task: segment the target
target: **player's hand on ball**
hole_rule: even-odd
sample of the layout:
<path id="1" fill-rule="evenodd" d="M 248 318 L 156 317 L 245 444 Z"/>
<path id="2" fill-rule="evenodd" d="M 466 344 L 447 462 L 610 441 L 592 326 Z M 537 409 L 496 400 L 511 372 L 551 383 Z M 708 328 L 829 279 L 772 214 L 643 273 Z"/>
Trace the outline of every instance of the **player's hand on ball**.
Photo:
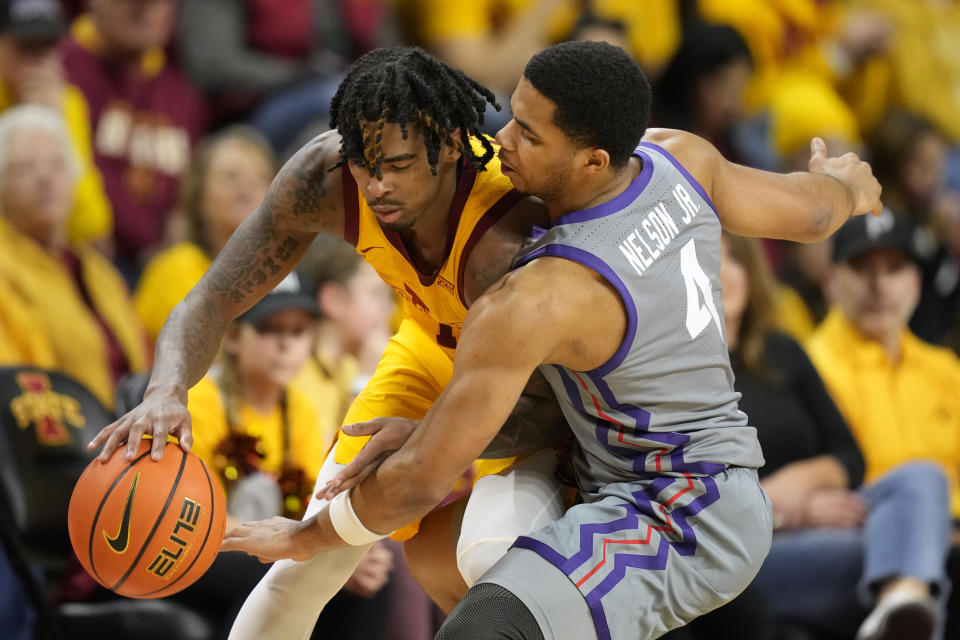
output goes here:
<path id="1" fill-rule="evenodd" d="M 358 485 L 371 473 L 392 453 L 402 447 L 418 425 L 420 421 L 396 417 L 387 417 L 349 425 L 342 427 L 343 433 L 350 436 L 372 436 L 357 456 L 316 494 L 316 498 L 330 500 L 339 493 Z"/>
<path id="2" fill-rule="evenodd" d="M 280 517 L 275 517 L 265 520 L 242 523 L 225 531 L 220 551 L 242 551 L 257 558 L 264 563 L 271 563 L 285 558 L 300 562 L 311 559 L 315 554 L 314 550 L 305 547 L 299 543 L 297 534 L 303 526 L 303 522 Z"/>
<path id="3" fill-rule="evenodd" d="M 188 452 L 193 442 L 191 428 L 190 415 L 185 405 L 185 398 L 181 399 L 176 393 L 158 390 L 151 393 L 149 388 L 142 403 L 113 423 L 103 428 L 87 446 L 89 451 L 104 446 L 98 458 L 105 463 L 115 450 L 126 444 L 125 449 L 125 457 L 129 460 L 134 458 L 144 435 L 151 435 L 153 439 L 151 458 L 158 461 L 162 457 L 168 434 L 178 437 L 181 448 Z"/>
<path id="4" fill-rule="evenodd" d="M 811 140 L 811 155 L 808 165 L 810 172 L 823 174 L 833 177 L 847 189 L 852 201 L 854 215 L 869 213 L 879 216 L 882 211 L 881 194 L 881 186 L 873 174 L 870 165 L 851 152 L 838 157 L 829 157 L 825 142 L 821 138 L 816 137 Z"/>

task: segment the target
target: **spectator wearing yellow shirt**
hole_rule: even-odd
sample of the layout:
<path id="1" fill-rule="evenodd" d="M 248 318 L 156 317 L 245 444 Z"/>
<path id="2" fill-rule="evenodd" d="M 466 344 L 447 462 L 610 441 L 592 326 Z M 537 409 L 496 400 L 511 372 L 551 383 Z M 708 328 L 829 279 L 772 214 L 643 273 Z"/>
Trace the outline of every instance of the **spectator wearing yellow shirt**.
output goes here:
<path id="1" fill-rule="evenodd" d="M 900 107 L 922 115 L 944 132 L 954 145 L 960 144 L 960 119 L 956 116 L 960 108 L 960 4 L 951 0 L 853 0 L 850 4 L 856 8 L 873 11 L 885 16 L 896 27 L 888 50 L 876 75 L 881 80 L 871 86 L 865 86 L 853 97 L 863 103 L 872 103 L 870 125 L 876 123 L 882 115 L 892 107 Z"/>
<path id="2" fill-rule="evenodd" d="M 25 309 L 15 304 L 3 303 L 0 307 L 0 363 L 7 365 L 31 364 L 39 367 L 48 368 L 54 366 L 55 360 L 52 349 L 45 336 L 33 330 L 30 313 Z M 0 301 L 11 301 L 16 299 L 16 294 L 7 281 L 0 278 Z"/>
<path id="3" fill-rule="evenodd" d="M 135 294 L 136 308 L 151 338 L 155 340 L 170 312 L 200 279 L 235 229 L 262 201 L 276 170 L 276 161 L 269 147 L 260 134 L 251 128 L 236 126 L 211 136 L 198 147 L 189 170 L 181 182 L 180 202 L 187 229 L 187 239 L 160 253 L 150 261 L 140 279 Z"/>
<path id="4" fill-rule="evenodd" d="M 958 477 L 960 450 L 960 359 L 948 350 L 923 343 L 906 326 L 920 296 L 920 278 L 910 221 L 885 210 L 880 217 L 863 216 L 850 221 L 834 235 L 833 264 L 827 285 L 828 298 L 835 305 L 808 343 L 809 353 L 863 451 L 866 464 L 865 485 L 861 492 L 869 503 L 884 501 L 888 508 L 871 508 L 863 533 L 872 543 L 864 554 L 861 587 L 877 603 L 861 627 L 857 640 L 888 637 L 885 630 L 903 625 L 911 630 L 909 638 L 930 639 L 939 615 L 933 599 L 945 600 L 948 587 L 944 568 L 952 529 L 951 517 L 960 515 Z"/>
<path id="5" fill-rule="evenodd" d="M 68 240 L 67 223 L 77 170 L 63 121 L 55 110 L 37 104 L 14 107 L 0 116 L 0 278 L 8 292 L 0 300 L 5 318 L 19 310 L 21 331 L 10 336 L 22 349 L 42 336 L 53 356 L 46 364 L 71 376 L 87 386 L 104 406 L 112 407 L 114 386 L 124 374 L 143 370 L 148 364 L 145 336 L 120 273 L 100 254 L 90 246 L 74 244 Z"/>
<path id="6" fill-rule="evenodd" d="M 657 76 L 680 42 L 680 3 L 676 0 L 643 0 L 641 8 L 637 0 L 594 0 L 587 2 L 576 0 L 471 0 L 467 2 L 453 2 L 449 0 L 399 0 L 400 10 L 409 37 L 434 53 L 438 58 L 459 69 L 493 91 L 503 109 L 499 113 L 491 107 L 486 110 L 483 130 L 492 135 L 509 121 L 509 99 L 530 57 L 549 45 L 571 39 L 596 39 L 608 41 L 627 50 L 651 76 Z"/>
<path id="7" fill-rule="evenodd" d="M 303 511 L 315 476 L 323 461 L 325 450 L 316 428 L 315 405 L 304 395 L 289 384 L 309 358 L 314 340 L 314 322 L 319 312 L 314 301 L 301 292 L 297 276 L 293 273 L 260 302 L 231 324 L 225 337 L 219 362 L 189 393 L 188 406 L 195 432 L 193 451 L 216 471 L 228 489 L 228 513 L 236 518 L 253 519 L 288 513 L 296 517 Z M 235 489 L 241 489 L 248 477 L 265 473 L 276 479 L 276 505 L 263 511 L 252 510 L 234 500 Z M 303 476 L 295 486 L 282 487 L 284 475 Z"/>
<path id="8" fill-rule="evenodd" d="M 320 312 L 314 300 L 303 291 L 297 273 L 292 273 L 269 294 L 231 324 L 223 342 L 220 361 L 188 394 L 188 408 L 193 426 L 194 440 L 192 450 L 216 473 L 227 488 L 228 519 L 261 519 L 278 515 L 300 518 L 313 489 L 313 482 L 325 457 L 326 447 L 317 426 L 316 407 L 308 397 L 290 383 L 309 358 L 314 344 L 314 323 Z M 317 627 L 327 633 L 326 637 L 365 639 L 379 636 L 386 613 L 385 594 L 370 601 L 387 583 L 393 564 L 392 553 L 382 544 L 371 549 L 347 585 L 350 594 L 338 596 L 323 613 Z M 243 554 L 229 553 L 221 555 L 200 581 L 183 592 L 184 599 L 203 604 L 227 629 L 244 598 L 269 567 Z M 364 619 L 359 624 L 347 625 L 344 618 L 354 621 L 358 614 Z"/>
<path id="9" fill-rule="evenodd" d="M 66 31 L 59 4 L 54 0 L 8 0 L 0 4 L 0 112 L 18 104 L 43 104 L 58 110 L 66 123 L 74 153 L 81 169 L 74 187 L 73 207 L 68 223 L 69 238 L 72 242 L 81 243 L 106 238 L 112 230 L 112 211 L 98 170 L 94 164 L 87 102 L 81 92 L 66 82 L 57 47 L 58 40 Z"/>
<path id="10" fill-rule="evenodd" d="M 817 75 L 828 87 L 835 87 L 842 92 L 863 91 L 865 98 L 883 86 L 885 76 L 880 57 L 890 47 L 895 28 L 891 20 L 881 13 L 869 10 L 851 10 L 849 2 L 809 0 L 696 0 L 700 15 L 706 20 L 732 25 L 742 34 L 749 45 L 757 68 L 747 92 L 747 102 L 752 111 L 764 109 L 780 89 L 791 82 L 792 72 L 800 70 Z M 856 111 L 873 122 L 879 114 L 871 105 L 858 103 Z M 905 3 L 913 4 L 913 0 L 901 0 Z"/>
<path id="11" fill-rule="evenodd" d="M 575 0 L 473 0 L 469 2 L 451 2 L 447 0 L 403 0 L 417 36 L 441 58 L 501 95 L 508 95 L 513 91 L 527 61 L 534 53 L 571 35 L 579 18 L 587 11 L 603 21 L 618 20 L 625 26 L 625 49 L 649 71 L 654 73 L 667 62 L 680 40 L 680 9 L 676 0 L 645 0 L 639 9 L 636 0 L 596 0 L 586 3 Z"/>

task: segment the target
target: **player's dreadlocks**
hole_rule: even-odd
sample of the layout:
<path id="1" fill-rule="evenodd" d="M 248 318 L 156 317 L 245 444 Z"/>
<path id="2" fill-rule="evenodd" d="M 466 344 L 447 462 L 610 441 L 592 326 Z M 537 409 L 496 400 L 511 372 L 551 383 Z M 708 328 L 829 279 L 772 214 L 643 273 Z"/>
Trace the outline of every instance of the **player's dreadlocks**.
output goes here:
<path id="1" fill-rule="evenodd" d="M 387 121 L 399 124 L 405 140 L 409 123 L 417 125 L 422 131 L 432 172 L 435 176 L 442 143 L 452 147 L 454 143 L 451 133 L 458 129 L 463 156 L 481 171 L 492 158 L 495 152 L 488 139 L 479 132 L 487 102 L 500 110 L 493 93 L 461 72 L 437 60 L 419 48 L 393 47 L 374 50 L 360 58 L 347 73 L 331 103 L 331 126 L 339 131 L 342 138 L 342 157 L 337 166 L 341 166 L 349 160 L 365 165 L 371 174 L 381 176 L 383 155 L 382 130 Z M 484 153 L 478 156 L 469 142 L 472 135 L 481 141 Z"/>

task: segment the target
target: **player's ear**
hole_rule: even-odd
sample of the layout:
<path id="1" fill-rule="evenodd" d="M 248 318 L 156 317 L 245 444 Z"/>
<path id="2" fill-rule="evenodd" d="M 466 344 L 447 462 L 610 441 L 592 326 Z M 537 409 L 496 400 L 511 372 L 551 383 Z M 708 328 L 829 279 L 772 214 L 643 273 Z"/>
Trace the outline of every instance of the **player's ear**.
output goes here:
<path id="1" fill-rule="evenodd" d="M 584 162 L 584 166 L 588 171 L 597 172 L 603 171 L 610 166 L 610 155 L 606 150 L 599 148 L 588 148 L 583 150 L 585 154 Z"/>
<path id="2" fill-rule="evenodd" d="M 452 146 L 446 144 L 442 145 L 441 160 L 444 162 L 457 162 L 463 156 L 463 146 L 461 136 L 461 129 L 457 128 L 450 132 L 449 137 L 452 142 Z"/>

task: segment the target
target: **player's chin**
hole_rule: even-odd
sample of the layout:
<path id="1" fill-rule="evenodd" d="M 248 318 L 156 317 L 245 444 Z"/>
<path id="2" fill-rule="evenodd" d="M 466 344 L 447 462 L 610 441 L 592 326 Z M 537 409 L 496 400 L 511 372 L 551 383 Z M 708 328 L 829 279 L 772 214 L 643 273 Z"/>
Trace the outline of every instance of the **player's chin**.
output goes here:
<path id="1" fill-rule="evenodd" d="M 524 193 L 528 192 L 527 183 L 521 174 L 512 169 L 503 169 L 502 174 L 509 179 L 514 189 Z"/>
<path id="2" fill-rule="evenodd" d="M 397 231 L 397 232 L 406 230 L 412 227 L 416 221 L 416 219 L 412 217 L 407 218 L 399 217 L 394 220 L 385 220 L 379 217 L 377 220 L 380 228 L 390 231 Z"/>

